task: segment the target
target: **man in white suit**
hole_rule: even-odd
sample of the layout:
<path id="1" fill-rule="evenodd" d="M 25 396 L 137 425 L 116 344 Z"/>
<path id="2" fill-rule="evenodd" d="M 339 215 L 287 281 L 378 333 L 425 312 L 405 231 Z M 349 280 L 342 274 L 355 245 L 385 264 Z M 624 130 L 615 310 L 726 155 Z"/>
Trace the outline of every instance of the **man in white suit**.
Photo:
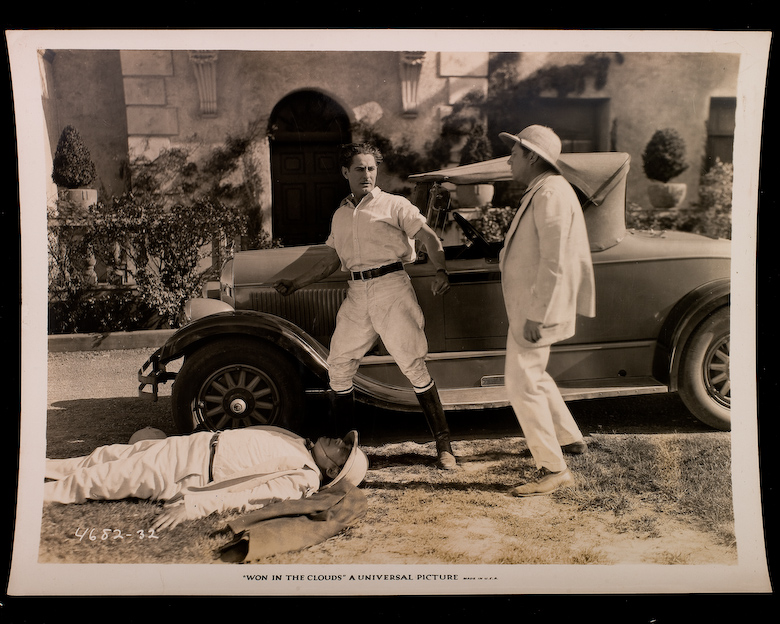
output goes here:
<path id="1" fill-rule="evenodd" d="M 507 393 L 537 467 L 537 479 L 512 489 L 514 496 L 545 495 L 561 487 L 574 486 L 574 479 L 566 464 L 564 453 L 579 454 L 587 449 L 581 433 L 547 368 L 551 345 L 574 335 L 577 314 L 595 317 L 595 298 L 593 272 L 585 222 L 575 191 L 562 175 L 557 163 L 561 150 L 561 140 L 550 128 L 533 124 L 517 134 L 501 133 L 500 138 L 513 149 L 509 161 L 514 179 L 527 187 L 519 208 L 508 230 L 500 259 L 503 292 L 509 321 L 505 374 Z"/>

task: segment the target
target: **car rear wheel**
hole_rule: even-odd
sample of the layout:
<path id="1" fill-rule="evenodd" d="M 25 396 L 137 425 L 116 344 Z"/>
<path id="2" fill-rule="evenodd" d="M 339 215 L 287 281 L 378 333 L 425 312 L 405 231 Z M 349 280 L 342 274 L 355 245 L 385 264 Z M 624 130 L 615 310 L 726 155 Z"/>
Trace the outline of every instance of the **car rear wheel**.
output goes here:
<path id="1" fill-rule="evenodd" d="M 241 428 L 254 425 L 275 425 L 299 432 L 303 419 L 304 390 L 297 369 L 282 350 L 269 343 L 248 340 L 230 339 L 208 344 L 186 358 L 175 380 L 172 391 L 172 407 L 175 424 L 181 433 L 188 433 L 196 429 L 217 430 Z"/>
<path id="2" fill-rule="evenodd" d="M 680 396 L 690 411 L 700 420 L 710 426 L 720 430 L 729 431 L 731 426 L 730 343 L 730 312 L 728 308 L 722 308 L 713 314 L 694 331 L 685 348 L 681 362 Z"/>

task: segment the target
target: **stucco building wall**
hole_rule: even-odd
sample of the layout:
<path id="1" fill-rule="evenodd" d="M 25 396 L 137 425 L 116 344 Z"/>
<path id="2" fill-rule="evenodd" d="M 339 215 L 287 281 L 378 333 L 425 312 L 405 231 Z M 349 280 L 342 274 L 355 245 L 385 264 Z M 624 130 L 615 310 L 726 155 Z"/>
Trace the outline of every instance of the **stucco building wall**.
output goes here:
<path id="1" fill-rule="evenodd" d="M 616 149 L 630 153 L 632 166 L 627 183 L 628 200 L 649 207 L 646 192 L 648 181 L 642 169 L 642 152 L 655 131 L 667 127 L 675 128 L 686 142 L 689 167 L 676 181 L 687 183 L 689 190 L 686 202 L 696 201 L 700 173 L 704 164 L 711 97 L 737 97 L 738 56 L 722 54 L 701 54 L 635 53 L 625 55 L 624 64 L 611 64 L 609 80 L 603 92 L 610 98 L 611 114 L 616 123 Z"/>
<path id="2" fill-rule="evenodd" d="M 404 61 L 397 51 L 353 52 L 216 51 L 200 69 L 190 50 L 128 51 L 57 50 L 50 56 L 51 92 L 44 98 L 50 133 L 50 149 L 53 153 L 60 130 L 69 123 L 76 126 L 84 137 L 98 169 L 99 185 L 105 196 L 120 193 L 126 187 L 125 164 L 140 155 L 152 158 L 163 148 L 175 145 L 207 148 L 222 143 L 228 134 L 241 134 L 253 120 L 268 120 L 278 101 L 299 89 L 324 92 L 342 107 L 351 121 L 364 119 L 395 142 L 408 141 L 411 148 L 420 151 L 438 135 L 441 119 L 457 101 L 472 89 L 486 91 L 488 82 L 488 53 L 427 52 L 416 64 Z M 695 200 L 706 144 L 710 97 L 736 97 L 738 56 L 711 54 L 629 53 L 610 63 L 607 81 L 603 89 L 589 83 L 583 92 L 567 97 L 608 99 L 608 128 L 616 150 L 629 152 L 633 161 L 628 181 L 628 200 L 646 206 L 646 179 L 642 170 L 641 153 L 655 130 L 666 127 L 676 128 L 686 140 L 690 167 L 678 180 L 689 184 L 688 202 Z M 585 55 L 572 53 L 524 53 L 519 56 L 518 74 L 526 77 L 547 66 L 573 64 Z M 270 228 L 270 161 L 268 140 L 262 137 L 252 152 L 262 183 L 259 200 Z M 416 105 L 411 113 L 404 110 L 404 98 L 411 81 Z M 213 110 L 204 111 L 204 83 L 214 90 Z M 487 128 L 490 134 L 520 128 Z M 414 65 L 419 75 L 403 72 Z"/>

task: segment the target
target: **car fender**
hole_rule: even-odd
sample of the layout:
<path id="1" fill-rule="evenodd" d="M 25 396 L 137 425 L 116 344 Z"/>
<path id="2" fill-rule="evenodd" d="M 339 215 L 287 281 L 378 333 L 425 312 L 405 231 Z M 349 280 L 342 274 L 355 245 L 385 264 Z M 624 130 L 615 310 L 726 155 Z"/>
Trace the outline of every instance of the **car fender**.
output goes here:
<path id="1" fill-rule="evenodd" d="M 268 341 L 278 346 L 293 357 L 316 377 L 322 388 L 327 388 L 328 379 L 327 348 L 296 325 L 280 317 L 262 312 L 232 309 L 213 313 L 191 322 L 174 333 L 159 350 L 156 355 L 158 362 L 162 364 L 184 357 L 209 343 L 230 337 L 241 336 Z M 356 398 L 362 402 L 381 407 L 389 407 L 403 411 L 419 411 L 419 404 L 412 389 L 382 383 L 358 373 L 354 379 Z M 175 374 L 171 374 L 169 378 L 175 378 Z"/>
<path id="2" fill-rule="evenodd" d="M 671 392 L 678 391 L 678 377 L 682 356 L 686 343 L 696 327 L 717 309 L 730 305 L 730 280 L 725 278 L 703 284 L 690 292 L 677 302 L 667 316 L 658 337 L 653 366 L 654 377 L 668 385 Z"/>
<path id="3" fill-rule="evenodd" d="M 316 340 L 294 324 L 282 318 L 264 312 L 227 310 L 210 314 L 197 319 L 184 326 L 172 335 L 160 349 L 159 360 L 162 364 L 188 355 L 204 345 L 227 337 L 244 336 L 267 341 L 276 345 L 295 358 L 318 377 L 327 379 L 327 349 Z"/>

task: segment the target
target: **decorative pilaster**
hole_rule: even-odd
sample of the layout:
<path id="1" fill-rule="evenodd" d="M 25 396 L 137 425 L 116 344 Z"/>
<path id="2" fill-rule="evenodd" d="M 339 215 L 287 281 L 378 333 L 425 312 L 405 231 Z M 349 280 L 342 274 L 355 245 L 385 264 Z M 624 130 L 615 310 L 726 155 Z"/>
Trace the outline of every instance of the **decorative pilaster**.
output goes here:
<path id="1" fill-rule="evenodd" d="M 422 66 L 426 52 L 400 52 L 400 59 L 401 86 L 402 106 L 402 112 L 403 116 L 414 117 L 418 115 L 418 89 Z"/>
<path id="2" fill-rule="evenodd" d="M 217 110 L 216 64 L 218 57 L 218 51 L 196 50 L 194 51 L 189 51 L 189 57 L 194 69 L 200 98 L 200 110 L 203 115 L 216 115 Z"/>

